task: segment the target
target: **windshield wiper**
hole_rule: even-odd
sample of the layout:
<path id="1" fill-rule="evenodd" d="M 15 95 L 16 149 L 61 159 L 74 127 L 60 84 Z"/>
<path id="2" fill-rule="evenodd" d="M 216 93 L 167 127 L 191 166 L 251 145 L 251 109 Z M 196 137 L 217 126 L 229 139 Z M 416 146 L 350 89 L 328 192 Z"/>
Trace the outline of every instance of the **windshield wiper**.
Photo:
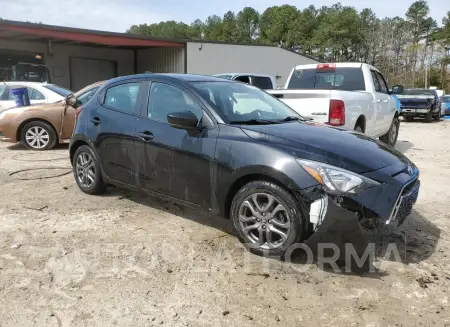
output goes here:
<path id="1" fill-rule="evenodd" d="M 285 122 L 294 121 L 310 121 L 314 119 L 310 118 L 300 117 L 294 116 L 287 116 L 287 117 L 279 121 Z"/>
<path id="2" fill-rule="evenodd" d="M 238 124 L 253 125 L 257 125 L 274 124 L 278 124 L 281 122 L 279 121 L 272 120 L 258 119 L 249 119 L 251 120 L 237 121 L 230 121 L 230 124 Z"/>

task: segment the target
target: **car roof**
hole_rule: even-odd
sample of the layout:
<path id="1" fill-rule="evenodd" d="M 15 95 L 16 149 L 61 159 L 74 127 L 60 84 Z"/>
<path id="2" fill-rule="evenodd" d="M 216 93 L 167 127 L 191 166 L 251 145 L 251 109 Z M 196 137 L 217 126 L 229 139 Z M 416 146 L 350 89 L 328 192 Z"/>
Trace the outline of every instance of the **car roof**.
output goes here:
<path id="1" fill-rule="evenodd" d="M 21 81 L 3 81 L 5 82 L 1 82 L 1 84 L 12 85 L 17 85 L 34 86 L 48 85 L 52 85 L 52 84 L 45 82 L 39 82 Z"/>
<path id="2" fill-rule="evenodd" d="M 274 77 L 268 74 L 249 73 L 221 73 L 219 74 L 215 74 L 212 76 L 222 76 L 227 75 L 235 77 L 235 76 L 244 75 L 252 76 L 263 77 L 270 77 L 270 78 Z"/>
<path id="3" fill-rule="evenodd" d="M 188 74 L 180 74 L 170 73 L 166 74 L 150 73 L 141 74 L 129 75 L 119 77 L 111 79 L 104 85 L 108 85 L 117 82 L 135 79 L 140 79 L 144 80 L 152 78 L 156 78 L 164 80 L 172 81 L 195 82 L 227 82 L 223 79 L 218 77 L 204 75 Z"/>

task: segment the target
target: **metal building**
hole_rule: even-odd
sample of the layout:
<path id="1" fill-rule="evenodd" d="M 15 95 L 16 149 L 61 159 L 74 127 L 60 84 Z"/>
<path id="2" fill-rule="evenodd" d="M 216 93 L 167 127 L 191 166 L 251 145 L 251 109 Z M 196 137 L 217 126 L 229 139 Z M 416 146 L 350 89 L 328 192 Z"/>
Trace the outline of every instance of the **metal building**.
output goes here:
<path id="1" fill-rule="evenodd" d="M 238 45 L 215 42 L 175 40 L 130 35 L 128 34 L 97 31 L 4 20 L 0 20 L 0 81 L 5 79 L 14 63 L 22 61 L 44 64 L 49 68 L 51 82 L 71 89 L 75 91 L 93 82 L 118 76 L 145 72 L 211 74 L 231 72 L 259 73 L 272 75 L 277 78 L 277 84 L 283 85 L 292 67 L 299 64 L 316 63 L 314 59 L 278 47 L 255 45 Z"/>

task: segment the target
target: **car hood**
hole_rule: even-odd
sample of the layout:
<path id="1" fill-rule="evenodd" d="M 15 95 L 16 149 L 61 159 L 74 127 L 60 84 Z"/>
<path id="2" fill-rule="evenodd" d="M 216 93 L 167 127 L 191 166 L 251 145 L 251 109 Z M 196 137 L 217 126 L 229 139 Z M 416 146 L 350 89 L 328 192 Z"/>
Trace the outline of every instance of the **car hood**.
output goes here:
<path id="1" fill-rule="evenodd" d="M 311 122 L 292 122 L 291 123 L 264 125 L 249 125 L 241 126 L 242 129 L 249 137 L 263 141 L 274 143 L 287 149 L 292 153 L 300 158 L 323 162 L 355 172 L 360 173 L 374 171 L 395 164 L 403 163 L 405 166 L 411 163 L 405 156 L 395 149 L 379 141 L 357 132 L 345 130 Z"/>

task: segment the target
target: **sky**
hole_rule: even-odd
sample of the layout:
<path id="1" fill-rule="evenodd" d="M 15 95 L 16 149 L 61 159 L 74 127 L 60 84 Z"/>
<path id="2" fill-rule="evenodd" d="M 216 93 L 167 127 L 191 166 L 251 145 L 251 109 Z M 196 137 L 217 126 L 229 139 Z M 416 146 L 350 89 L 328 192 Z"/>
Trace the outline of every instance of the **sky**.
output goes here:
<path id="1" fill-rule="evenodd" d="M 318 7 L 331 5 L 339 1 L 325 0 L 296 0 L 292 1 L 286 0 L 247 0 L 245 2 L 238 0 L 108 0 L 0 0 L 1 9 L 0 18 L 21 21 L 40 22 L 44 24 L 75 27 L 107 31 L 124 32 L 133 24 L 153 23 L 165 20 L 174 20 L 189 23 L 198 18 L 204 20 L 208 16 L 214 14 L 221 16 L 228 10 L 237 12 L 246 6 L 252 7 L 262 13 L 267 7 L 286 4 L 293 5 L 301 9 L 313 4 Z M 341 0 L 341 4 L 352 6 L 359 10 L 366 8 L 370 8 L 380 17 L 404 16 L 408 8 L 412 4 L 413 0 Z M 450 0 L 427 0 L 430 7 L 430 15 L 440 24 L 446 12 L 450 10 Z"/>

